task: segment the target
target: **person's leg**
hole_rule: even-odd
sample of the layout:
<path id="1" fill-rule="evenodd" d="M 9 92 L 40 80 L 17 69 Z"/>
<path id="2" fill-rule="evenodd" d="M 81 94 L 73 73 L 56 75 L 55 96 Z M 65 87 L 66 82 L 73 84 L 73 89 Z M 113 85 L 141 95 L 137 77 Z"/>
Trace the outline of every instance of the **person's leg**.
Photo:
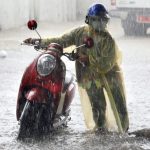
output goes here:
<path id="1" fill-rule="evenodd" d="M 98 128 L 105 128 L 105 113 L 106 105 L 103 89 L 101 88 L 97 88 L 95 84 L 96 83 L 92 83 L 91 87 L 89 88 L 91 89 L 87 89 L 87 93 L 89 97 L 91 103 L 93 114 L 93 118 Z"/>
<path id="2" fill-rule="evenodd" d="M 124 131 L 127 131 L 129 127 L 129 122 L 127 108 L 126 104 L 126 100 L 123 80 L 121 73 L 122 72 L 117 71 L 119 72 L 111 72 L 106 75 L 107 80 L 111 90 L 113 96 L 116 104 L 116 109 L 117 107 L 118 112 L 121 122 L 122 126 Z"/>

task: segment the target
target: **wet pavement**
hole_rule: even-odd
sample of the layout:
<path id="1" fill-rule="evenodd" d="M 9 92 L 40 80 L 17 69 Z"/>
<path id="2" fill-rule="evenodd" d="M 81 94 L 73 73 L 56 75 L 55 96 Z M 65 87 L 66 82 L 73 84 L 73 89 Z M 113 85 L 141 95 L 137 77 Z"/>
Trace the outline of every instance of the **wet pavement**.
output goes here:
<path id="1" fill-rule="evenodd" d="M 84 120 L 80 104 L 79 96 L 76 90 L 75 98 L 72 104 L 72 119 L 69 123 L 67 128 L 56 131 L 54 134 L 46 136 L 42 139 L 38 140 L 32 139 L 28 139 L 25 141 L 17 141 L 16 138 L 18 130 L 18 125 L 15 114 L 17 94 L 22 75 L 26 67 L 39 53 L 39 52 L 34 51 L 32 47 L 22 46 L 20 44 L 22 40 L 28 37 L 36 37 L 36 33 L 32 31 L 28 31 L 27 27 L 22 27 L 22 28 L 5 31 L 0 32 L 0 54 L 2 50 L 6 52 L 6 58 L 0 58 L 0 82 L 1 80 L 0 89 L 0 150 L 44 150 L 53 149 L 58 150 L 62 149 L 67 150 L 85 150 L 89 149 L 98 150 L 130 150 L 150 149 L 150 142 L 148 139 L 140 137 L 139 138 L 132 136 L 125 135 L 121 135 L 114 133 L 110 133 L 106 135 L 101 134 L 92 132 L 87 130 L 84 124 Z M 124 34 L 120 24 L 119 20 L 113 20 L 110 24 L 109 29 L 112 33 L 116 40 L 123 54 L 122 69 L 123 69 L 126 89 L 127 97 L 127 104 L 129 113 L 130 123 L 130 127 L 129 131 L 132 131 L 145 128 L 150 128 L 150 86 L 150 36 L 140 37 L 127 37 L 122 34 Z M 74 24 L 78 25 L 82 22 L 78 22 L 76 23 L 66 23 L 63 27 L 57 24 L 53 24 L 41 23 L 39 26 L 39 30 L 43 37 L 49 35 L 57 35 L 61 33 L 66 29 L 71 28 Z M 68 69 L 72 70 L 74 73 L 74 62 L 71 62 L 66 59 L 64 59 Z"/>

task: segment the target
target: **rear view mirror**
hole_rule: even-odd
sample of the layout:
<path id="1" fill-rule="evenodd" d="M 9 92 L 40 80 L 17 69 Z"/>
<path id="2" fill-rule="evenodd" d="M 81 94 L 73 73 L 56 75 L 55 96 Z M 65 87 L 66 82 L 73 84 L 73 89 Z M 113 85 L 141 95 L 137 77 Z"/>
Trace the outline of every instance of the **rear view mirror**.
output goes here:
<path id="1" fill-rule="evenodd" d="M 37 22 L 34 20 L 29 20 L 27 24 L 28 28 L 31 30 L 36 30 L 37 26 Z"/>
<path id="2" fill-rule="evenodd" d="M 84 41 L 85 47 L 90 48 L 92 48 L 94 46 L 94 42 L 92 38 L 91 37 L 88 37 L 84 38 Z"/>

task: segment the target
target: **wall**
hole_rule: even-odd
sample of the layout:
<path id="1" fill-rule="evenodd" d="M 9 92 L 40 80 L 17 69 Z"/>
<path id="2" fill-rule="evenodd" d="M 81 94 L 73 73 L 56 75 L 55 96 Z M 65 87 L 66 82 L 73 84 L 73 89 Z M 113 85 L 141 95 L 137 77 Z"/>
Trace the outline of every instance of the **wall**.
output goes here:
<path id="1" fill-rule="evenodd" d="M 57 22 L 68 21 L 72 21 L 76 20 L 76 0 L 44 0 L 40 0 L 39 11 L 39 19 L 40 21 L 44 21 L 48 20 L 46 21 Z M 71 1 L 71 3 L 69 2 Z"/>
<path id="2" fill-rule="evenodd" d="M 27 20 L 29 17 L 29 1 L 31 0 L 20 1 L 22 0 L 5 0 L 3 1 L 1 0 L 0 9 L 0 28 L 2 29 L 6 29 L 15 27 L 25 24 Z"/>
<path id="3" fill-rule="evenodd" d="M 80 17 L 80 16 L 85 17 L 88 8 L 92 3 L 97 2 L 101 3 L 102 1 L 107 7 L 109 0 L 23 0 L 1 0 L 0 9 L 0 29 L 7 29 L 21 26 L 25 24 L 30 19 L 34 18 L 38 20 L 38 21 L 42 21 L 61 22 L 74 21 Z"/>
<path id="4" fill-rule="evenodd" d="M 1 0 L 0 9 L 0 29 L 7 29 L 21 26 L 22 25 L 26 24 L 26 22 L 30 19 L 34 18 L 38 20 L 39 21 L 46 21 L 57 22 L 68 21 L 72 21 L 76 20 L 76 0 L 71 0 L 71 2 L 70 4 L 70 0 L 23 0 L 25 1 L 19 0 L 5 0 L 3 1 Z"/>
<path id="5" fill-rule="evenodd" d="M 95 3 L 100 3 L 104 4 L 104 5 L 109 11 L 110 5 L 110 0 L 77 0 L 77 9 L 78 7 L 77 12 L 77 16 L 78 18 L 82 18 L 85 17 L 86 14 L 89 7 L 90 6 Z"/>

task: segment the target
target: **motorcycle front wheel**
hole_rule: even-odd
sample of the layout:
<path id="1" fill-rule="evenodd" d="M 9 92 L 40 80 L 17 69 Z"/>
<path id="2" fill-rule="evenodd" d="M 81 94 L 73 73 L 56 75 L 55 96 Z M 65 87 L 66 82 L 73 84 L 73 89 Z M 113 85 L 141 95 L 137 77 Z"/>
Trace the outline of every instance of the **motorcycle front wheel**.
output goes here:
<path id="1" fill-rule="evenodd" d="M 17 139 L 23 139 L 29 137 L 35 136 L 38 137 L 44 133 L 48 133 L 50 130 L 52 126 L 52 112 L 50 112 L 50 107 L 48 105 L 44 104 L 39 104 L 41 103 L 36 104 L 30 103 L 32 102 L 27 101 L 22 112 L 20 119 L 20 126 Z"/>

